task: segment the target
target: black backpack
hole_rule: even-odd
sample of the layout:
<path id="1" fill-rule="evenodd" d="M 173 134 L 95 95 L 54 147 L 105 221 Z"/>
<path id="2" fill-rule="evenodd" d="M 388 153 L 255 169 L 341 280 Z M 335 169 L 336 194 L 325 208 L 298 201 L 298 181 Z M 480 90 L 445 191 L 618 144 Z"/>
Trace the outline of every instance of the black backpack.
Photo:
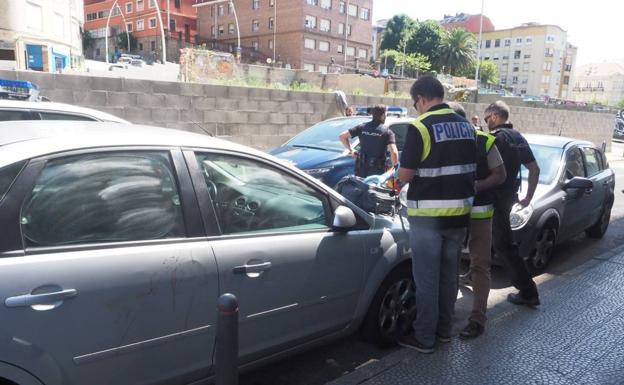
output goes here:
<path id="1" fill-rule="evenodd" d="M 394 191 L 395 190 L 382 188 L 364 183 L 363 178 L 352 175 L 349 175 L 342 178 L 338 183 L 336 189 L 339 193 L 359 207 L 364 210 L 371 213 L 377 214 L 394 216 L 396 212 L 396 206 L 397 202 Z"/>

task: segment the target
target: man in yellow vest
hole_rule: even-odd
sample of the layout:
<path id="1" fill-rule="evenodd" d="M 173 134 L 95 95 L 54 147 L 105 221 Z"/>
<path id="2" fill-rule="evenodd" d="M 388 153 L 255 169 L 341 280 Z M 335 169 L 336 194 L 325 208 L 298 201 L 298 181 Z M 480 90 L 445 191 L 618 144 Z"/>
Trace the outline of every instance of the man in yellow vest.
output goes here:
<path id="1" fill-rule="evenodd" d="M 410 91 L 416 110 L 421 114 L 408 131 L 401 156 L 399 178 L 404 182 L 409 183 L 407 209 L 410 225 L 410 244 L 412 252 L 412 268 L 416 291 L 416 318 L 414 322 L 414 334 L 400 337 L 398 341 L 400 345 L 425 353 L 432 353 L 435 349 L 436 337 L 439 342 L 450 342 L 453 314 L 458 288 L 459 255 L 469 222 L 475 192 L 474 188 L 477 158 L 475 129 L 470 122 L 458 115 L 444 103 L 444 88 L 438 80 L 430 76 L 423 76 L 415 82 Z"/>

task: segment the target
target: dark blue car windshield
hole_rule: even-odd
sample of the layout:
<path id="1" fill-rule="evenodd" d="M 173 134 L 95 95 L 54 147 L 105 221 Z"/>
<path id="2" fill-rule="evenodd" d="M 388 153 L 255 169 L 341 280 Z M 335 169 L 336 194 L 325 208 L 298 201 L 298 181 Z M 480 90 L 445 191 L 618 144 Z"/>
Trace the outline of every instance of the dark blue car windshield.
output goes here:
<path id="1" fill-rule="evenodd" d="M 556 177 L 559 170 L 563 149 L 558 147 L 544 146 L 546 145 L 529 144 L 540 170 L 539 183 L 544 184 L 550 184 L 554 179 Z M 522 165 L 522 178 L 526 180 L 528 177 L 528 169 Z"/>
<path id="2" fill-rule="evenodd" d="M 319 148 L 334 151 L 343 151 L 344 149 L 339 139 L 339 135 L 344 131 L 363 123 L 370 121 L 371 117 L 354 117 L 354 118 L 331 120 L 322 122 L 315 125 L 302 132 L 287 143 L 288 145 L 315 148 Z"/>

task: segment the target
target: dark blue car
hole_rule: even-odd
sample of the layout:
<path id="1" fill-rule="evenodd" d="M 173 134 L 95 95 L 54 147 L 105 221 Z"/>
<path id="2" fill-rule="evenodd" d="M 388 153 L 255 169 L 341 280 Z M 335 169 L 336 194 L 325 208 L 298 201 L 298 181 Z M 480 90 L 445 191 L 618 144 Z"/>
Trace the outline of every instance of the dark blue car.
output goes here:
<path id="1" fill-rule="evenodd" d="M 319 123 L 305 130 L 283 145 L 273 150 L 271 154 L 288 162 L 320 180 L 331 187 L 335 187 L 341 178 L 354 172 L 354 160 L 347 152 L 339 140 L 340 133 L 353 127 L 371 120 L 371 116 L 354 116 L 348 117 L 333 118 Z M 415 118 L 387 116 L 386 125 L 395 133 L 397 148 L 401 151 L 405 140 L 406 132 Z M 352 147 L 357 150 L 359 147 L 358 138 L 351 140 Z"/>

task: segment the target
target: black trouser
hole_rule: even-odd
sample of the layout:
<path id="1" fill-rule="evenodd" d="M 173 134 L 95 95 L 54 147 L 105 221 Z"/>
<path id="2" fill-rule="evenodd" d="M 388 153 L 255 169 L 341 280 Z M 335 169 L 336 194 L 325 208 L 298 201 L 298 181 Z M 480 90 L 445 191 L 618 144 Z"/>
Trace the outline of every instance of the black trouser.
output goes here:
<path id="1" fill-rule="evenodd" d="M 512 285 L 520 291 L 520 295 L 525 298 L 532 298 L 538 296 L 537 288 L 519 253 L 518 246 L 514 243 L 510 223 L 510 213 L 513 206 L 518 201 L 516 193 L 499 193 L 496 198 L 495 209 L 492 226 L 492 242 L 495 252 L 500 258 L 506 271 L 510 278 Z"/>
<path id="2" fill-rule="evenodd" d="M 365 178 L 372 175 L 379 175 L 385 173 L 385 161 L 377 159 L 370 159 L 364 158 L 356 160 L 355 175 L 359 177 Z"/>

